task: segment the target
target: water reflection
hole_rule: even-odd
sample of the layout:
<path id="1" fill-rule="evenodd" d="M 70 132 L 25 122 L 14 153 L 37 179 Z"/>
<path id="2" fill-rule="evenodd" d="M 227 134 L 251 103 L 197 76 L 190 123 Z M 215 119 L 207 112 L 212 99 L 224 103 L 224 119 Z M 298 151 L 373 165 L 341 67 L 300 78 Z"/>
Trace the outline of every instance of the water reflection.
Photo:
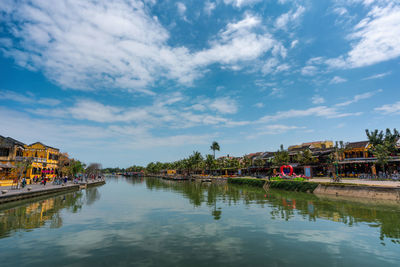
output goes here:
<path id="1" fill-rule="evenodd" d="M 93 187 L 85 190 L 69 193 L 48 198 L 43 198 L 34 202 L 31 200 L 17 202 L 0 206 L 0 238 L 8 237 L 14 232 L 21 230 L 29 231 L 33 229 L 43 227 L 47 222 L 50 228 L 60 228 L 63 224 L 63 218 L 60 212 L 64 210 L 73 213 L 78 213 L 82 209 L 83 205 L 91 205 L 100 198 L 100 194 L 97 188 Z"/>
<path id="2" fill-rule="evenodd" d="M 217 207 L 219 201 L 228 205 L 228 206 L 237 204 L 241 202 L 246 205 L 255 204 L 263 206 L 267 205 L 271 208 L 270 215 L 270 219 L 282 219 L 288 221 L 299 215 L 305 219 L 311 221 L 315 221 L 318 219 L 326 219 L 331 221 L 338 222 L 351 226 L 360 223 L 367 223 L 371 227 L 380 227 L 380 238 L 382 241 L 387 238 L 394 243 L 400 244 L 400 207 L 399 203 L 393 202 L 382 202 L 369 200 L 361 201 L 351 201 L 338 198 L 318 197 L 311 194 L 273 190 L 266 192 L 262 189 L 257 188 L 223 184 L 222 185 L 206 183 L 182 182 L 168 181 L 152 178 L 148 178 L 145 180 L 147 188 L 151 190 L 169 190 L 179 193 L 189 200 L 189 202 L 195 206 L 200 206 L 204 203 L 211 207 L 210 214 L 216 220 L 220 220 L 222 216 L 223 211 L 221 207 Z"/>
<path id="3" fill-rule="evenodd" d="M 219 184 L 168 181 L 152 178 L 119 178 L 108 179 L 105 186 L 91 188 L 87 190 L 1 208 L 1 229 L 0 256 L 2 266 L 54 266 L 65 265 L 94 266 L 109 265 L 124 266 L 129 264 L 159 266 L 206 266 L 212 264 L 216 266 L 278 266 L 318 266 L 322 265 L 343 266 L 397 266 L 399 260 L 398 251 L 400 210 L 398 203 L 358 202 L 325 197 L 321 198 L 314 195 L 281 191 L 266 191 L 257 188 Z M 32 257 L 32 247 L 37 255 L 51 255 L 51 257 Z"/>

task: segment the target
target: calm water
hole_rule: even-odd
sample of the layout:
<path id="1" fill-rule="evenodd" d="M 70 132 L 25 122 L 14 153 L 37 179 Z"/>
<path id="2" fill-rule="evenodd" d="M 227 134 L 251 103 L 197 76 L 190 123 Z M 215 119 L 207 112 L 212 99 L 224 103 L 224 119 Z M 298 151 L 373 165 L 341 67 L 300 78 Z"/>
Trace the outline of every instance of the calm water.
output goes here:
<path id="1" fill-rule="evenodd" d="M 355 202 L 317 197 L 313 195 L 278 191 L 266 193 L 262 189 L 246 188 L 235 186 L 173 182 L 150 178 L 125 179 L 121 178 L 109 178 L 106 185 L 78 192 L 0 207 L 0 266 L 73 266 L 98 265 L 121 266 L 129 265 L 148 266 L 214 266 L 218 265 L 245 266 L 400 266 L 400 205 L 395 203 Z"/>

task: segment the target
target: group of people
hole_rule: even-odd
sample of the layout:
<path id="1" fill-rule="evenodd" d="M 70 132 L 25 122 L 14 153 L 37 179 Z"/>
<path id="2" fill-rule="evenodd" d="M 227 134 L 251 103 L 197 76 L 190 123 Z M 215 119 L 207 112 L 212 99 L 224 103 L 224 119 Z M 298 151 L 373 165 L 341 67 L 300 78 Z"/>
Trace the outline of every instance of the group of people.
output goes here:
<path id="1" fill-rule="evenodd" d="M 379 171 L 378 174 L 375 175 L 370 173 L 362 173 L 358 175 L 358 178 L 363 179 L 377 179 L 390 180 L 399 181 L 400 179 L 400 173 L 397 171 L 391 172 L 393 173 Z"/>
<path id="2" fill-rule="evenodd" d="M 46 186 L 47 183 L 51 182 L 56 185 L 60 185 L 65 184 L 67 183 L 69 179 L 68 176 L 59 177 L 53 178 L 48 178 L 44 176 L 36 176 L 31 179 L 30 185 L 31 184 L 39 184 L 45 186 Z M 72 181 L 76 184 L 80 183 L 85 181 L 87 183 L 89 179 L 95 180 L 96 179 L 100 179 L 103 177 L 100 175 L 89 175 L 85 175 L 75 176 Z M 26 177 L 24 177 L 19 182 L 19 178 L 15 178 L 13 182 L 13 187 L 18 188 L 22 187 L 23 188 L 27 185 L 28 181 Z"/>
<path id="3" fill-rule="evenodd" d="M 53 179 L 53 180 L 44 176 L 40 177 L 36 176 L 32 179 L 32 183 L 35 184 L 42 184 L 40 185 L 46 186 L 46 184 L 52 180 L 53 182 L 55 184 L 60 184 L 64 183 L 65 185 L 68 181 L 68 177 L 67 176 L 61 177 L 57 177 Z M 26 180 L 24 177 L 23 180 L 27 181 Z"/>

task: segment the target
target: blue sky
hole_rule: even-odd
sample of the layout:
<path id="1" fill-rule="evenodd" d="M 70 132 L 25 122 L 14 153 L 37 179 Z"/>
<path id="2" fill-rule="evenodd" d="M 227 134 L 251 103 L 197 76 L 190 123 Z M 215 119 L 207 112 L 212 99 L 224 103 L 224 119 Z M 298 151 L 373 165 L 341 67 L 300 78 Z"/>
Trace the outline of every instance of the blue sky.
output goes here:
<path id="1" fill-rule="evenodd" d="M 287 146 L 304 142 L 323 140 L 359 141 L 365 139 L 365 129 L 399 128 L 400 116 L 399 68 L 400 44 L 400 1 L 376 0 L 289 1 L 233 0 L 206 1 L 106 0 L 88 1 L 60 0 L 52 2 L 36 0 L 2 0 L 0 4 L 0 127 L 0 134 L 13 137 L 27 143 L 42 141 L 86 162 L 100 162 L 105 166 L 127 167 L 133 164 L 146 164 L 151 161 L 173 161 L 189 155 L 194 150 L 210 154 L 209 146 L 214 139 L 222 145 L 219 155 L 228 154 L 237 156 L 258 151 L 275 151 L 281 143 Z"/>

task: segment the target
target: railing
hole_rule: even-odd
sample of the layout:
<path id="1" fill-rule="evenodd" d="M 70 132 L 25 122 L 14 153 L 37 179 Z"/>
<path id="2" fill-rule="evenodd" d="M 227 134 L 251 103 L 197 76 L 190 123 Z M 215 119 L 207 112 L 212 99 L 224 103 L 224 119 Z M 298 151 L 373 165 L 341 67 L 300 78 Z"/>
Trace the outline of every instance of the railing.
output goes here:
<path id="1" fill-rule="evenodd" d="M 377 160 L 377 158 L 375 157 L 370 157 L 366 158 L 362 157 L 363 158 L 346 158 L 342 160 L 345 161 L 363 161 L 376 162 Z M 400 156 L 392 156 L 388 158 L 389 161 L 394 160 L 399 160 L 400 158 Z"/>
<path id="2" fill-rule="evenodd" d="M 16 156 L 15 159 L 17 161 L 22 161 L 26 159 L 26 157 L 18 156 Z"/>
<path id="3" fill-rule="evenodd" d="M 356 158 L 344 158 L 343 161 L 369 161 L 373 162 L 377 160 L 376 159 L 375 157 L 365 158 L 364 157 L 358 158 L 354 157 Z"/>

